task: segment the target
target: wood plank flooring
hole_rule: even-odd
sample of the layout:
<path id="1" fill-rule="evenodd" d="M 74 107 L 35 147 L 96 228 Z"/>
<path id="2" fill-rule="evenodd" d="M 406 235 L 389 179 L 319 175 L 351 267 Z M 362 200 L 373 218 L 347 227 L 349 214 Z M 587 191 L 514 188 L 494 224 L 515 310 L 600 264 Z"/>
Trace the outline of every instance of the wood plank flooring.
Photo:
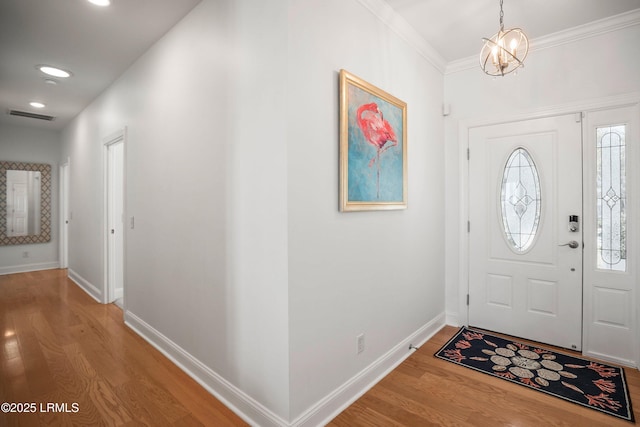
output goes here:
<path id="1" fill-rule="evenodd" d="M 528 427 L 553 426 L 600 427 L 629 426 L 633 424 L 494 377 L 435 358 L 434 355 L 459 329 L 447 326 L 417 350 L 397 368 L 329 424 L 334 427 L 381 426 L 508 426 Z M 626 367 L 625 373 L 630 391 L 636 420 L 640 421 L 640 371 Z"/>
<path id="2" fill-rule="evenodd" d="M 31 403 L 38 405 L 36 413 L 8 414 L 0 413 L 0 426 L 208 426 L 238 426 L 246 424 L 160 353 L 123 324 L 121 310 L 114 305 L 98 304 L 66 277 L 66 270 L 43 271 L 0 276 L 0 402 Z M 335 427 L 381 426 L 628 426 L 632 424 L 433 357 L 435 353 L 458 329 L 446 326 L 397 368 L 328 425 Z M 627 368 L 626 374 L 634 407 L 640 408 L 640 371 Z M 39 405 L 48 403 L 66 404 L 66 412 L 42 411 Z M 638 409 L 634 415 L 640 420 Z"/>
<path id="3" fill-rule="evenodd" d="M 98 304 L 66 277 L 66 270 L 49 270 L 0 276 L 0 402 L 35 403 L 35 413 L 0 413 L 0 426 L 141 426 L 245 426 L 243 421 L 156 350 L 124 325 L 122 310 L 112 304 L 106 305 Z M 47 403 L 63 405 L 48 410 Z"/>

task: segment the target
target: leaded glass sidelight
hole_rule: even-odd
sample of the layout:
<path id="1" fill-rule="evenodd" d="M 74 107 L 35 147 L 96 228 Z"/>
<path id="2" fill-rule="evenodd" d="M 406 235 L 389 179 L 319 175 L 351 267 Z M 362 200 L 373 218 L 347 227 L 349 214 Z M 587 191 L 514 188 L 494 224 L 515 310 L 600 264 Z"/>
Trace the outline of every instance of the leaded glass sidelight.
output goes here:
<path id="1" fill-rule="evenodd" d="M 503 229 L 508 243 L 516 253 L 522 253 L 528 250 L 534 242 L 540 221 L 541 207 L 541 195 L 538 171 L 529 153 L 525 148 L 519 147 L 514 150 L 509 157 L 504 168 L 501 189 L 501 208 Z"/>
<path id="2" fill-rule="evenodd" d="M 601 269 L 619 271 L 626 271 L 626 184 L 625 161 L 625 125 L 596 127 L 596 142 L 597 164 L 596 178 L 597 222 L 597 267 Z"/>

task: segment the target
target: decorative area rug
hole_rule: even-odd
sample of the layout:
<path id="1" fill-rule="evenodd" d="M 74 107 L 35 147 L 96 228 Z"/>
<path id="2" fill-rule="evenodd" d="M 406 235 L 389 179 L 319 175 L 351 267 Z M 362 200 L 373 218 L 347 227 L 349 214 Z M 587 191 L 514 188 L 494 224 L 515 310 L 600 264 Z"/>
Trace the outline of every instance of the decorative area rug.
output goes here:
<path id="1" fill-rule="evenodd" d="M 495 336 L 488 333 L 464 327 L 434 355 L 438 358 L 525 386 L 628 421 L 635 422 L 623 369 L 580 358 L 574 357 Z"/>

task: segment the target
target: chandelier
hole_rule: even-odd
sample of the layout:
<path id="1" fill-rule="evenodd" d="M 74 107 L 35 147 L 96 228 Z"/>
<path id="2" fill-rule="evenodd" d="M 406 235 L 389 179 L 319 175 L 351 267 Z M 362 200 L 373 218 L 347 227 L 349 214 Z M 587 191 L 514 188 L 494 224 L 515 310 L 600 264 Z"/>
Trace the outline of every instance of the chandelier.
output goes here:
<path id="1" fill-rule="evenodd" d="M 503 76 L 514 71 L 520 67 L 524 66 L 524 60 L 527 56 L 529 45 L 527 37 L 520 28 L 504 29 L 503 18 L 503 0 L 500 0 L 500 30 L 490 38 L 482 38 L 484 43 L 480 55 L 480 66 L 485 73 L 492 76 Z"/>

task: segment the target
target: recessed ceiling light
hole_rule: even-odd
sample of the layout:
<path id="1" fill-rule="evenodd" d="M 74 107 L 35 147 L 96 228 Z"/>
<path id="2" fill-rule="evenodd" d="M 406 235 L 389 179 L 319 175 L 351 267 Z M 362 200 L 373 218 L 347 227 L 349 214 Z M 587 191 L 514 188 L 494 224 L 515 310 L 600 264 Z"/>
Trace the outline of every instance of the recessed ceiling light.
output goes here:
<path id="1" fill-rule="evenodd" d="M 111 2 L 110 0 L 87 0 L 91 3 L 95 5 L 102 6 L 109 6 Z"/>
<path id="2" fill-rule="evenodd" d="M 45 65 L 38 65 L 37 67 L 40 71 L 44 73 L 55 77 L 64 78 L 70 77 L 72 74 L 71 72 L 54 67 Z"/>
<path id="3" fill-rule="evenodd" d="M 35 108 L 43 108 L 46 106 L 43 103 L 34 101 L 35 102 L 30 102 L 30 105 Z"/>

